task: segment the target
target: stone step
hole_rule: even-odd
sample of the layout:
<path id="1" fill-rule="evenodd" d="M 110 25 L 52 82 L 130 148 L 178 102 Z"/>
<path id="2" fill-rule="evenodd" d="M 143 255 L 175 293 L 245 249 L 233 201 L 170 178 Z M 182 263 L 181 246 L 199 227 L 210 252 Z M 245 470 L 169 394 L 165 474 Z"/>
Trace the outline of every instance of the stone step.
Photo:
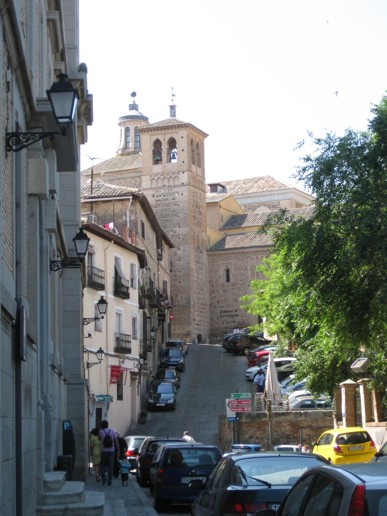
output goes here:
<path id="1" fill-rule="evenodd" d="M 59 516 L 63 515 L 70 516 L 104 516 L 105 496 L 102 492 L 85 491 L 84 499 L 80 502 L 65 503 L 61 503 L 46 505 L 42 505 L 37 508 L 37 516 Z"/>
<path id="2" fill-rule="evenodd" d="M 44 491 L 42 495 L 42 504 L 45 505 L 67 504 L 76 503 L 81 503 L 84 501 L 86 492 L 84 488 L 85 485 L 84 482 L 76 481 L 67 481 L 58 489 L 54 490 Z"/>

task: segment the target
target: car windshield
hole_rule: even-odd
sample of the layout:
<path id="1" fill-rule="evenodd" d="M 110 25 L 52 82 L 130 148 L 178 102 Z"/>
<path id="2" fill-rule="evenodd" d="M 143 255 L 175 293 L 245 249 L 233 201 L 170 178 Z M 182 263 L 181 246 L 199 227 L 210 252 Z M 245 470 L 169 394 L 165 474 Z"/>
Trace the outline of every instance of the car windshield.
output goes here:
<path id="1" fill-rule="evenodd" d="M 167 350 L 167 356 L 172 357 L 178 357 L 182 356 L 182 354 L 180 350 L 175 348 L 170 348 L 172 349 Z"/>
<path id="2" fill-rule="evenodd" d="M 166 467 L 189 467 L 189 468 L 201 466 L 212 466 L 216 465 L 220 457 L 218 453 L 215 449 L 207 449 L 192 447 L 194 448 L 187 448 L 171 449 L 168 453 L 168 457 L 166 460 Z"/>
<path id="3" fill-rule="evenodd" d="M 166 393 L 172 393 L 173 391 L 173 386 L 167 383 L 163 384 L 165 383 L 161 384 L 160 383 L 157 387 L 157 393 L 161 394 Z"/>
<path id="4" fill-rule="evenodd" d="M 263 481 L 268 482 L 273 485 L 293 485 L 303 473 L 312 467 L 322 465 L 321 461 L 317 458 L 306 454 L 293 455 L 291 457 L 281 456 L 243 458 L 235 462 L 238 468 L 243 471 L 244 475 L 236 474 L 236 482 L 233 484 L 242 484 L 245 482 L 250 485 L 256 485 L 256 482 Z"/>

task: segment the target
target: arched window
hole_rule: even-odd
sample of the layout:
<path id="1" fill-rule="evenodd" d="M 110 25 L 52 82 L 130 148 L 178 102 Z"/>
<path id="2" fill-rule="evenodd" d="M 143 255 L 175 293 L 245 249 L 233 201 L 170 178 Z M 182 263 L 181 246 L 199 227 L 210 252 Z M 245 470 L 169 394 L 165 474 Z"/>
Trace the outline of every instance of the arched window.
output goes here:
<path id="1" fill-rule="evenodd" d="M 125 129 L 125 148 L 130 148 L 130 129 L 131 128 L 127 127 Z"/>
<path id="2" fill-rule="evenodd" d="M 140 140 L 140 135 L 139 128 L 137 127 L 135 127 L 134 132 L 134 148 L 139 151 L 141 149 Z"/>
<path id="3" fill-rule="evenodd" d="M 174 138 L 170 138 L 168 141 L 168 162 L 171 163 L 176 163 L 177 161 L 177 146 L 176 141 Z"/>
<path id="4" fill-rule="evenodd" d="M 195 149 L 193 140 L 191 138 L 191 161 L 192 165 L 195 165 L 196 161 L 195 158 Z"/>
<path id="5" fill-rule="evenodd" d="M 199 143 L 197 143 L 196 146 L 196 165 L 199 167 L 201 167 L 201 163 L 200 148 Z"/>
<path id="6" fill-rule="evenodd" d="M 156 139 L 153 143 L 153 164 L 158 164 L 162 163 L 162 144 L 160 140 L 158 139 Z"/>
<path id="7" fill-rule="evenodd" d="M 226 283 L 230 283 L 231 279 L 230 280 L 231 275 L 230 270 L 228 267 L 225 272 L 226 272 Z"/>

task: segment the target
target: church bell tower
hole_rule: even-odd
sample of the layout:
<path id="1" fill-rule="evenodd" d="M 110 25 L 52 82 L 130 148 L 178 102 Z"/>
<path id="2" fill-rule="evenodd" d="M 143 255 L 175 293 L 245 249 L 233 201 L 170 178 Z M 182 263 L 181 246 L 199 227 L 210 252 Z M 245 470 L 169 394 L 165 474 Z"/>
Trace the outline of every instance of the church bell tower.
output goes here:
<path id="1" fill-rule="evenodd" d="M 142 155 L 142 188 L 154 210 L 160 224 L 174 244 L 175 248 L 171 250 L 171 289 L 173 300 L 173 318 L 171 322 L 171 337 L 182 338 L 196 342 L 208 340 L 209 320 L 208 273 L 207 254 L 206 190 L 204 152 L 204 140 L 208 135 L 191 124 L 176 119 L 176 107 L 173 103 L 170 107 L 170 118 L 140 128 Z"/>

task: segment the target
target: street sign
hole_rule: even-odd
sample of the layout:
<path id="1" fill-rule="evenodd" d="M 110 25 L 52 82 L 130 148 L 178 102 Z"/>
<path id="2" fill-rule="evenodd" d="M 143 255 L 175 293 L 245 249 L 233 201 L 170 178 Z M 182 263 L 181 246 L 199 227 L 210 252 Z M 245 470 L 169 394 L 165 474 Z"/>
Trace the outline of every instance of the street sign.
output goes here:
<path id="1" fill-rule="evenodd" d="M 236 399 L 242 399 L 244 398 L 251 399 L 251 393 L 232 393 L 231 396 L 231 398 Z"/>
<path id="2" fill-rule="evenodd" d="M 251 399 L 237 399 L 231 398 L 233 399 L 226 399 L 226 403 L 227 413 L 232 412 L 230 413 L 237 412 L 246 412 L 251 411 Z"/>

